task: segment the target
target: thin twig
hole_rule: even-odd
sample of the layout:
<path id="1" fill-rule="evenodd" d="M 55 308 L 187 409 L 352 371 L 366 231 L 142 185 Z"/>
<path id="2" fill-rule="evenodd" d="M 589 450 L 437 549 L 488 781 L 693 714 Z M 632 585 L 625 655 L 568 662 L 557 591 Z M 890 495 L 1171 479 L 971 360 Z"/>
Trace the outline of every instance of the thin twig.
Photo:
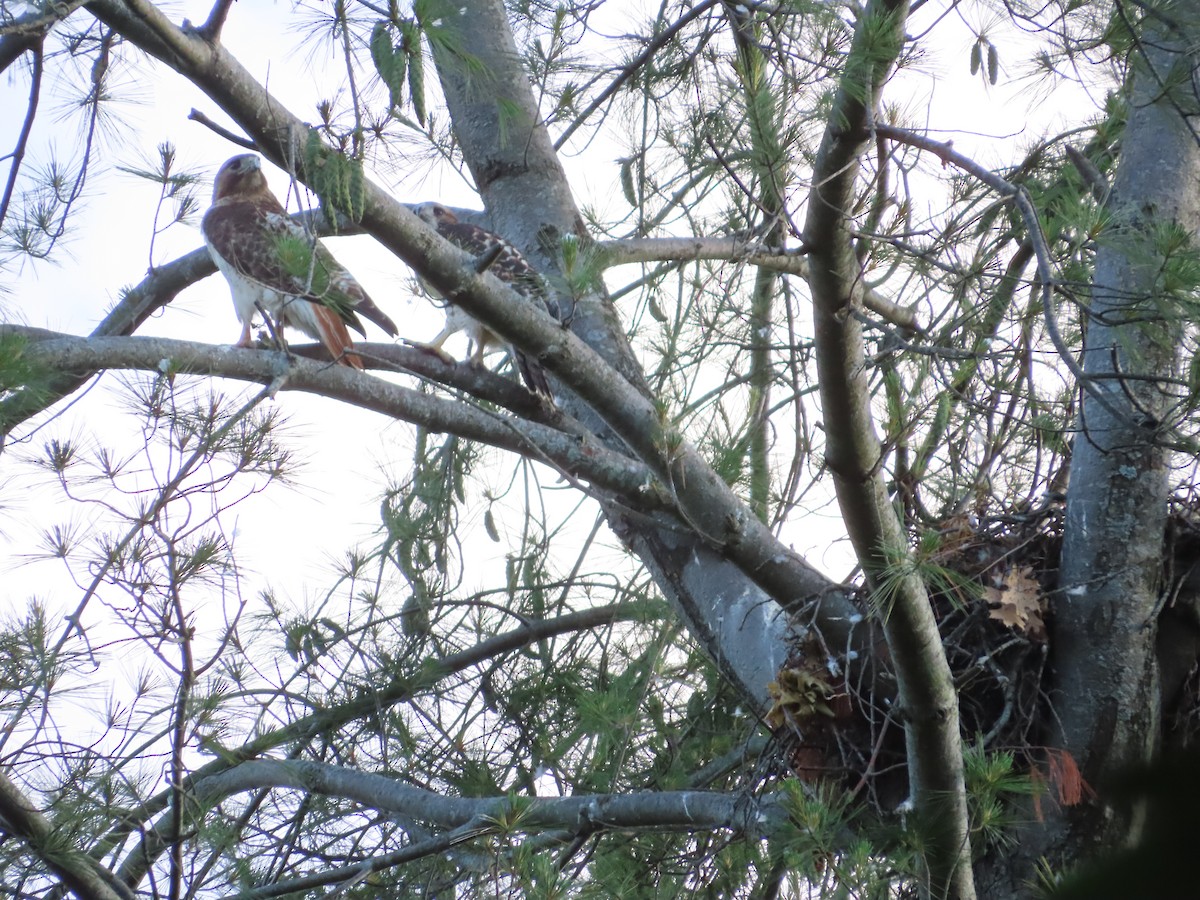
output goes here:
<path id="1" fill-rule="evenodd" d="M 1072 375 L 1083 389 L 1118 422 L 1139 427 L 1124 411 L 1118 408 L 1084 371 L 1063 338 L 1058 325 L 1054 299 L 1055 280 L 1053 276 L 1049 246 L 1032 199 L 1024 185 L 1014 184 L 953 149 L 952 142 L 939 142 L 909 130 L 891 125 L 877 124 L 876 131 L 883 136 L 933 153 L 944 162 L 962 169 L 995 190 L 1015 205 L 1027 227 L 1036 259 L 1037 281 L 1043 304 L 1043 316 L 1047 332 L 1056 351 Z"/>
<path id="2" fill-rule="evenodd" d="M 253 141 L 239 136 L 213 121 L 203 113 L 193 108 L 188 115 L 189 119 L 200 123 L 232 143 L 248 150 L 255 151 L 260 150 Z"/>
<path id="3" fill-rule="evenodd" d="M 17 179 L 26 150 L 39 102 L 44 60 L 44 37 L 33 48 L 33 60 L 30 92 L 27 111 L 17 143 L 10 157 L 12 161 L 8 179 L 3 196 L 0 200 L 0 227 L 5 222 L 8 209 L 14 192 Z"/>
<path id="4" fill-rule="evenodd" d="M 620 73 L 566 129 L 554 143 L 554 149 L 559 150 L 582 124 L 590 120 L 591 116 L 631 78 L 650 59 L 683 28 L 718 4 L 719 0 L 704 0 L 649 42 L 641 54 L 624 67 Z"/>

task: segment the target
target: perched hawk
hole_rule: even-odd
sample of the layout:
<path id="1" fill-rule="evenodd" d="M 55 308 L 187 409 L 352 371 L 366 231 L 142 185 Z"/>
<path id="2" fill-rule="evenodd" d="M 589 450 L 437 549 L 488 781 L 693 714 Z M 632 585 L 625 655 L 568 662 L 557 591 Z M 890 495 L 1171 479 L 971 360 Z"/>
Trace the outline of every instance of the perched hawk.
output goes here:
<path id="1" fill-rule="evenodd" d="M 231 158 L 220 168 L 214 186 L 213 203 L 202 220 L 202 231 L 212 259 L 228 281 L 235 309 L 243 327 L 237 346 L 250 346 L 251 320 L 259 307 L 279 326 L 288 325 L 321 342 L 338 363 L 360 369 L 364 367 L 360 357 L 354 353 L 347 326 L 366 336 L 358 312 L 393 336 L 398 333 L 394 322 L 377 307 L 354 277 L 336 261 L 328 249 L 291 218 L 269 189 L 258 156 L 246 154 Z"/>
<path id="2" fill-rule="evenodd" d="M 436 203 L 426 203 L 415 207 L 414 212 L 437 231 L 446 240 L 477 258 L 497 254 L 488 269 L 528 300 L 553 313 L 553 306 L 541 277 L 516 248 L 501 236 L 478 226 L 460 221 L 449 209 Z M 439 349 L 446 339 L 458 331 L 465 331 L 472 348 L 471 361 L 479 364 L 489 346 L 506 344 L 503 339 L 452 303 L 446 303 L 446 325 L 428 346 Z M 553 397 L 545 373 L 540 364 L 515 346 L 507 346 L 529 390 L 547 397 Z M 433 295 L 440 296 L 435 288 L 422 280 L 422 285 Z"/>

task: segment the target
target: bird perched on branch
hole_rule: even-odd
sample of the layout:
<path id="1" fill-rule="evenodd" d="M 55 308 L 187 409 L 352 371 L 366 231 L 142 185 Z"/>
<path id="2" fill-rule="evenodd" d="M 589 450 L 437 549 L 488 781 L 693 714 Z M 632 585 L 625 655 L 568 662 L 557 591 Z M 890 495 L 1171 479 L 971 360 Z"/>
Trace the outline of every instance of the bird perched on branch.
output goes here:
<path id="1" fill-rule="evenodd" d="M 256 309 L 271 317 L 277 327 L 290 326 L 321 342 L 338 363 L 362 370 L 362 359 L 354 352 L 348 326 L 366 337 L 359 313 L 394 337 L 399 332 L 393 321 L 378 308 L 355 278 L 335 260 L 329 249 L 290 217 L 269 188 L 258 156 L 246 153 L 227 160 L 219 171 L 214 184 L 213 203 L 202 220 L 202 230 L 210 255 L 229 283 L 235 309 L 243 327 L 237 346 L 250 346 L 251 322 Z"/>
<path id="2" fill-rule="evenodd" d="M 490 271 L 529 301 L 554 314 L 554 305 L 540 275 L 515 247 L 501 236 L 479 226 L 460 221 L 451 210 L 437 203 L 425 203 L 415 207 L 414 212 L 446 240 L 487 264 L 485 270 Z M 487 348 L 497 345 L 506 346 L 529 389 L 546 397 L 553 397 L 545 373 L 540 364 L 517 347 L 510 344 L 450 301 L 445 305 L 446 325 L 428 346 L 439 350 L 447 338 L 460 331 L 465 331 L 472 348 L 470 360 L 479 365 Z M 422 279 L 421 283 L 431 295 L 440 297 L 438 290 Z"/>

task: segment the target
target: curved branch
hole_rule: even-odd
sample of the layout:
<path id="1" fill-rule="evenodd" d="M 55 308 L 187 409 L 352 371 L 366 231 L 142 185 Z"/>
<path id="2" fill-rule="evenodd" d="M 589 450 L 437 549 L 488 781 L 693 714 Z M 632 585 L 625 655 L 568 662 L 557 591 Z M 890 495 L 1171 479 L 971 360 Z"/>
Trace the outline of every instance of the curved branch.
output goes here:
<path id="1" fill-rule="evenodd" d="M 770 796 L 764 800 L 712 791 L 661 791 L 622 795 L 581 795 L 513 800 L 507 797 L 476 798 L 456 797 L 403 784 L 393 778 L 311 761 L 289 760 L 254 760 L 195 783 L 194 799 L 206 807 L 214 805 L 233 794 L 269 787 L 293 788 L 346 799 L 438 827 L 455 828 L 483 819 L 517 821 L 527 829 L 577 828 L 584 822 L 590 828 L 704 831 L 729 829 L 763 837 L 783 813 Z"/>
<path id="2" fill-rule="evenodd" d="M 250 897 L 265 898 L 323 885 L 355 880 L 373 872 L 441 851 L 503 828 L 506 835 L 552 829 L 569 834 L 636 829 L 695 832 L 733 831 L 752 839 L 768 837 L 788 821 L 782 796 L 748 797 L 744 794 L 703 791 L 661 791 L 632 794 L 581 795 L 533 799 L 506 797 L 472 798 L 454 797 L 400 783 L 397 779 L 316 762 L 293 760 L 255 760 L 198 782 L 192 799 L 207 810 L 235 794 L 275 787 L 296 790 L 347 800 L 409 820 L 452 830 L 382 857 L 372 857 L 359 863 L 251 892 Z"/>
<path id="3" fill-rule="evenodd" d="M 39 104 L 44 64 L 44 41 L 38 40 L 31 48 L 33 55 L 30 90 L 26 113 L 15 148 L 11 152 L 8 157 L 11 161 L 7 182 L 0 200 L 0 228 L 7 219 L 8 210 L 12 200 Z"/>
<path id="4" fill-rule="evenodd" d="M 327 731 L 335 731 L 360 718 L 371 716 L 411 699 L 420 692 L 427 691 L 442 679 L 490 659 L 555 636 L 623 621 L 636 621 L 645 614 L 637 604 L 622 604 L 595 608 L 540 621 L 530 621 L 517 628 L 495 636 L 466 650 L 416 667 L 417 676 L 409 678 L 398 676 L 382 688 L 363 690 L 358 698 L 302 717 L 280 728 L 264 733 L 240 747 L 226 751 L 218 758 L 202 766 L 184 780 L 184 790 L 191 791 L 204 781 L 218 776 L 234 767 L 282 745 L 303 741 Z M 119 845 L 133 830 L 146 825 L 140 847 L 128 856 L 117 875 L 123 885 L 136 886 L 167 845 L 165 835 L 148 826 L 149 821 L 168 807 L 172 794 L 169 788 L 139 805 L 140 819 L 136 822 L 127 819 L 104 837 L 103 845 L 109 847 Z"/>
<path id="5" fill-rule="evenodd" d="M 1036 261 L 1038 289 L 1042 299 L 1044 321 L 1047 333 L 1059 357 L 1084 391 L 1118 421 L 1137 426 L 1136 422 L 1116 406 L 1105 391 L 1096 385 L 1094 377 L 1086 373 L 1061 334 L 1054 305 L 1054 293 L 1055 283 L 1049 247 L 1036 209 L 1027 189 L 1022 185 L 1013 183 L 990 171 L 954 149 L 952 142 L 939 142 L 899 127 L 879 124 L 875 129 L 879 135 L 934 153 L 944 162 L 959 167 L 996 191 L 1014 204 L 1026 226 Z"/>
<path id="6" fill-rule="evenodd" d="M 917 814 L 932 828 L 928 836 L 928 896 L 972 900 L 975 896 L 956 691 L 925 585 L 906 557 L 907 540 L 884 481 L 883 452 L 874 424 L 861 324 L 854 312 L 863 295 L 863 277 L 853 243 L 852 219 L 861 162 L 876 132 L 873 115 L 883 87 L 903 47 L 908 0 L 872 0 L 859 17 L 841 81 L 814 166 L 803 240 L 809 252 L 818 374 L 827 437 L 826 452 L 843 518 L 858 558 L 881 607 L 881 623 L 895 667 L 905 728 L 910 794 Z"/>
<path id="7" fill-rule="evenodd" d="M 343 367 L 289 356 L 273 350 L 262 351 L 148 337 L 77 337 L 37 329 L 0 325 L 0 335 L 18 335 L 30 340 L 23 350 L 23 360 L 35 369 L 48 368 L 67 373 L 120 369 L 218 376 L 265 384 L 283 377 L 282 391 L 298 391 L 333 398 L 437 431 L 490 444 L 557 467 L 619 497 L 631 507 L 645 512 L 670 506 L 669 497 L 646 466 L 595 443 L 577 430 L 573 433 L 541 423 L 501 416 L 467 403 L 435 397 Z M 413 371 L 454 370 L 462 368 L 439 360 L 420 350 L 366 343 L 357 345 L 364 360 L 390 362 Z M 491 390 L 493 400 L 504 396 L 532 406 L 537 402 L 517 384 L 485 370 L 467 372 L 465 380 Z M 573 424 L 564 414 L 550 413 L 564 429 Z"/>
<path id="8" fill-rule="evenodd" d="M 12 18 L 0 27 L 0 73 L 3 72 L 25 52 L 40 45 L 55 25 L 84 4 L 84 0 L 70 0 L 46 5 L 48 12 L 43 12 L 43 8 L 36 8 L 24 15 Z"/>

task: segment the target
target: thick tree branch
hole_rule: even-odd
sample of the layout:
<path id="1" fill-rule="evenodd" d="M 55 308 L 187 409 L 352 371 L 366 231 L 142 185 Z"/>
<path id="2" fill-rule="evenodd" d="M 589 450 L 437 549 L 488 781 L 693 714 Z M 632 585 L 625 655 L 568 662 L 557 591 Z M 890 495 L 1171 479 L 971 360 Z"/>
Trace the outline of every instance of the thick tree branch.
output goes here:
<path id="1" fill-rule="evenodd" d="M 66 887 L 82 900 L 132 900 L 134 895 L 96 860 L 68 845 L 69 839 L 66 835 L 58 832 L 55 825 L 40 812 L 4 773 L 0 771 L 0 829 L 22 841 L 33 855 L 41 859 L 49 870 L 55 873 Z"/>
<path id="2" fill-rule="evenodd" d="M 771 535 L 675 430 L 665 428 L 614 309 L 601 293 L 577 299 L 570 327 L 594 352 L 576 353 L 571 333 L 542 344 L 534 333 L 503 333 L 537 356 L 584 401 L 578 404 L 568 395 L 563 401 L 601 437 L 632 449 L 657 471 L 664 463 L 673 470 L 663 478 L 678 494 L 684 514 L 683 530 L 653 529 L 610 516 L 610 524 L 651 569 L 661 590 L 678 605 L 688 628 L 742 695 L 762 709 L 765 683 L 773 678 L 792 641 L 777 603 L 819 626 L 832 646 L 852 648 L 863 661 L 873 656 L 860 615 L 841 586 L 834 585 Z M 550 272 L 555 263 L 538 240 L 546 231 L 588 239 L 565 174 L 545 129 L 538 122 L 537 108 L 501 0 L 480 0 L 464 15 L 444 22 L 457 32 L 458 44 L 488 75 L 486 91 L 451 58 L 435 57 L 457 138 L 495 227 Z M 629 383 L 609 394 L 594 377 L 612 367 Z M 595 424 L 584 416 L 590 408 L 604 422 Z"/>
<path id="3" fill-rule="evenodd" d="M 191 800 L 208 809 L 236 794 L 270 788 L 293 789 L 346 800 L 411 821 L 426 823 L 449 831 L 382 857 L 253 892 L 252 897 L 271 897 L 296 890 L 347 881 L 436 852 L 444 852 L 455 845 L 503 829 L 506 835 L 554 830 L 569 834 L 646 829 L 655 831 L 712 832 L 730 831 L 752 838 L 766 838 L 786 824 L 787 815 L 781 795 L 749 798 L 742 794 L 701 791 L 661 791 L 622 795 L 581 795 L 552 798 L 514 799 L 510 797 L 469 798 L 455 797 L 402 784 L 397 779 L 310 761 L 288 760 L 258 760 L 240 764 L 226 772 L 197 781 Z"/>
<path id="4" fill-rule="evenodd" d="M 442 828 L 456 828 L 486 818 L 496 821 L 517 820 L 527 830 L 557 829 L 586 827 L 617 830 L 638 829 L 698 831 L 730 830 L 761 838 L 783 823 L 784 812 L 777 797 L 751 798 L 741 794 L 704 791 L 660 791 L 623 795 L 582 795 L 514 800 L 507 797 L 473 798 L 449 796 L 403 784 L 392 778 L 310 761 L 286 760 L 256 760 L 240 764 L 226 772 L 194 782 L 193 798 L 207 808 L 234 794 L 269 787 L 291 788 L 346 799 Z"/>
<path id="5" fill-rule="evenodd" d="M 84 4 L 84 0 L 69 0 L 69 2 L 58 2 L 48 5 L 45 12 L 42 8 L 35 8 L 24 15 L 15 17 L 0 26 L 0 73 L 3 72 L 25 52 L 40 45 L 56 24 L 63 20 Z"/>
<path id="6" fill-rule="evenodd" d="M 895 666 L 904 717 L 910 793 L 923 828 L 927 828 L 929 880 L 925 888 L 929 897 L 971 900 L 975 897 L 956 691 L 924 583 L 907 561 L 907 541 L 889 495 L 882 470 L 883 451 L 875 430 L 860 321 L 852 312 L 862 304 L 862 274 L 853 244 L 851 212 L 855 204 L 861 157 L 869 147 L 878 95 L 902 49 L 908 0 L 872 0 L 860 15 L 843 77 L 815 163 L 803 240 L 809 252 L 819 382 L 827 437 L 826 451 L 844 521 L 858 557 L 881 608 L 882 625 Z"/>
<path id="7" fill-rule="evenodd" d="M 1059 741 L 1079 762 L 1085 779 L 1102 785 L 1162 751 L 1162 688 L 1152 632 L 1163 603 L 1163 554 L 1173 462 L 1163 440 L 1170 435 L 1173 399 L 1166 386 L 1178 372 L 1191 316 L 1179 295 L 1196 291 L 1194 272 L 1172 287 L 1166 276 L 1181 254 L 1194 255 L 1200 239 L 1200 153 L 1194 123 L 1200 108 L 1195 81 L 1177 74 L 1195 71 L 1198 61 L 1196 3 L 1169 4 L 1180 20 L 1170 28 L 1153 23 L 1137 44 L 1121 156 L 1109 198 L 1105 231 L 1097 252 L 1084 345 L 1079 426 L 1071 461 L 1058 595 L 1054 598 L 1055 695 L 1070 699 L 1055 705 Z M 1053 859 L 1074 859 L 1098 847 L 1120 847 L 1142 831 L 1141 814 L 1090 803 L 1090 808 L 1055 822 L 1061 841 L 1047 854 Z"/>
<path id="8" fill-rule="evenodd" d="M 437 431 L 490 444 L 557 467 L 574 477 L 585 479 L 603 491 L 625 498 L 630 508 L 646 512 L 671 506 L 669 495 L 644 465 L 607 449 L 586 437 L 577 427 L 571 432 L 523 419 L 506 418 L 472 405 L 426 394 L 324 362 L 293 358 L 274 350 L 259 351 L 158 338 L 130 337 L 77 337 L 36 329 L 0 325 L 0 336 L 15 335 L 29 338 L 22 357 L 30 366 L 68 373 L 120 369 L 225 377 L 265 384 L 284 376 L 283 391 L 300 391 L 333 398 Z M 388 345 L 356 344 L 366 362 L 390 362 L 414 370 L 452 370 L 459 368 L 422 351 Z M 475 368 L 464 381 L 483 387 L 482 393 L 533 406 L 537 401 L 512 381 Z M 550 413 L 565 428 L 571 422 L 560 414 Z"/>
<path id="9" fill-rule="evenodd" d="M 112 337 L 132 334 L 155 313 L 169 304 L 185 289 L 217 271 L 206 248 L 201 247 L 170 262 L 152 269 L 140 283 L 122 291 L 118 301 L 91 333 L 90 337 Z M 513 382 L 507 379 L 499 379 L 472 367 L 451 365 L 432 355 L 417 356 L 402 352 L 398 358 L 388 358 L 390 353 L 376 347 L 375 356 L 428 378 L 498 404 L 523 415 L 535 415 L 541 408 L 523 389 L 512 390 Z M 0 440 L 10 434 L 15 427 L 82 387 L 96 372 L 54 374 L 31 389 L 20 390 L 0 403 Z M 332 227 L 322 209 L 297 211 L 292 218 L 318 237 L 363 234 L 358 226 L 341 216 Z M 323 359 L 328 357 L 310 353 L 311 349 L 302 345 L 291 348 L 297 353 Z"/>
<path id="10" fill-rule="evenodd" d="M 41 37 L 37 35 L 21 34 L 6 34 L 0 37 L 0 74 L 4 71 L 25 53 L 41 44 Z"/>

